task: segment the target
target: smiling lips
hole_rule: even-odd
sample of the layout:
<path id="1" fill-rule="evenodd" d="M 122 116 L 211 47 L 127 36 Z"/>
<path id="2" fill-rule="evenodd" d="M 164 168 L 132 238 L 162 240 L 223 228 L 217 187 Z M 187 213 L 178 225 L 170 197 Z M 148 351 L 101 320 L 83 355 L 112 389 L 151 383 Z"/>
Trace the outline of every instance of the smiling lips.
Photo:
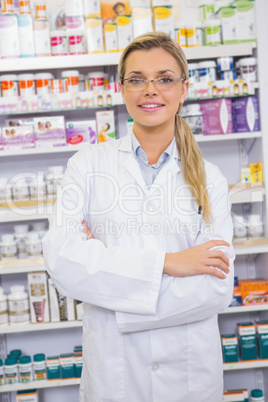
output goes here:
<path id="1" fill-rule="evenodd" d="M 137 106 L 147 112 L 150 112 L 159 110 L 165 105 L 158 103 L 143 103 Z"/>

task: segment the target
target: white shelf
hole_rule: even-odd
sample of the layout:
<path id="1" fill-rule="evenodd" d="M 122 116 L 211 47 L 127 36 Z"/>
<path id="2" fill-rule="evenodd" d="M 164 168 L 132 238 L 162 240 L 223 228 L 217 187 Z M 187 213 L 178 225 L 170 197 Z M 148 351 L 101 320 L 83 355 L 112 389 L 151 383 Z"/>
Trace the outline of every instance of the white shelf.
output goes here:
<path id="1" fill-rule="evenodd" d="M 212 135 L 195 135 L 195 140 L 198 142 L 209 142 L 222 141 L 237 140 L 253 138 L 261 138 L 262 136 L 262 132 L 258 131 L 259 132 L 255 132 L 235 133 L 226 134 Z"/>
<path id="2" fill-rule="evenodd" d="M 42 388 L 63 387 L 61 386 L 79 385 L 80 383 L 80 378 L 74 379 L 66 379 L 54 380 L 46 381 L 48 380 L 37 381 L 33 381 L 29 383 L 25 384 L 23 383 L 19 383 L 7 385 L 0 386 L 0 393 L 7 392 L 12 392 L 21 390 L 38 389 Z"/>
<path id="3" fill-rule="evenodd" d="M 229 363 L 224 363 L 224 371 L 234 370 L 249 369 L 263 368 L 268 367 L 268 360 L 256 360 L 258 361 L 247 362 Z"/>
<path id="4" fill-rule="evenodd" d="M 33 272 L 46 271 L 46 269 L 44 264 L 44 260 L 41 256 L 41 258 L 29 259 L 20 259 L 5 261 L 0 261 L 0 275 L 7 274 L 24 273 Z"/>
<path id="5" fill-rule="evenodd" d="M 33 332 L 51 330 L 74 328 L 82 327 L 82 321 L 64 321 L 62 322 L 55 322 L 31 324 L 32 323 L 26 324 L 10 325 L 0 326 L 0 334 L 22 333 L 23 332 Z"/>
<path id="6" fill-rule="evenodd" d="M 49 148 L 42 148 L 24 149 L 18 150 L 0 151 L 0 158 L 2 157 L 15 156 L 36 155 L 42 154 L 61 153 L 68 153 L 75 152 L 81 149 L 87 145 L 89 143 L 82 143 L 82 144 L 70 146 Z"/>
<path id="7" fill-rule="evenodd" d="M 267 311 L 268 309 L 268 304 L 263 304 L 261 305 L 245 306 L 229 307 L 221 312 L 219 313 L 222 314 L 229 314 L 240 313 L 244 313 L 260 311 Z"/>
<path id="8" fill-rule="evenodd" d="M 235 254 L 238 255 L 244 255 L 255 254 L 259 254 L 268 253 L 268 245 L 259 245 L 261 246 L 247 247 L 235 248 Z"/>
<path id="9" fill-rule="evenodd" d="M 246 203 L 261 202 L 263 201 L 265 193 L 265 189 L 263 188 L 254 188 L 252 189 L 236 190 L 232 190 L 229 192 L 230 198 L 231 203 L 234 204 Z"/>
<path id="10" fill-rule="evenodd" d="M 1 59 L 0 72 L 22 71 L 35 70 L 61 69 L 86 67 L 118 65 L 122 52 L 117 53 L 87 54 L 86 55 L 68 56 L 40 57 L 29 58 L 11 59 Z M 238 44 L 212 46 L 207 46 L 192 48 L 184 48 L 183 50 L 188 60 L 204 59 L 209 58 L 214 58 L 228 56 L 242 56 L 251 55 L 256 45 L 255 43 L 244 43 Z"/>
<path id="11" fill-rule="evenodd" d="M 25 209 L 27 208 L 8 209 L 4 209 L 0 210 L 0 221 L 1 223 L 8 222 L 22 222 L 36 220 L 41 220 L 48 219 L 53 213 L 53 206 L 43 206 L 45 207 L 36 208 L 38 207 L 30 208 Z"/>

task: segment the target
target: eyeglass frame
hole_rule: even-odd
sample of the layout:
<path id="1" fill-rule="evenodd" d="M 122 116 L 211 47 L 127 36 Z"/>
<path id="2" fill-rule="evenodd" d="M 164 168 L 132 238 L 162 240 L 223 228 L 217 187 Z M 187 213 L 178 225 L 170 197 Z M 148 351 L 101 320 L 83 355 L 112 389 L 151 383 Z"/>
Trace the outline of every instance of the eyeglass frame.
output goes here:
<path id="1" fill-rule="evenodd" d="M 145 84 L 144 88 L 136 89 L 137 91 L 139 90 L 143 90 L 147 87 L 150 82 L 153 82 L 155 88 L 157 88 L 155 83 L 164 77 L 158 77 L 160 78 L 149 80 L 145 80 L 141 78 L 139 79 L 142 80 L 146 85 Z M 170 78 L 174 78 L 177 82 L 177 83 L 181 82 L 186 81 L 186 77 L 179 77 L 181 78 L 175 77 L 167 77 Z M 132 78 L 128 79 L 125 79 L 121 78 L 121 85 L 125 85 L 124 82 L 124 81 L 128 81 Z"/>

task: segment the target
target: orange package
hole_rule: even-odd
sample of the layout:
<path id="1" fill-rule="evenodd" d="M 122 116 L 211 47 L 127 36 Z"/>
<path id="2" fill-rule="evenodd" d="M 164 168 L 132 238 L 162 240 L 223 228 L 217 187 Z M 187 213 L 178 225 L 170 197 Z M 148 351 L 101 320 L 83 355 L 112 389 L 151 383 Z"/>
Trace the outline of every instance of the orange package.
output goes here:
<path id="1" fill-rule="evenodd" d="M 254 278 L 256 279 L 251 279 L 239 280 L 239 287 L 241 292 L 242 298 L 242 305 L 252 305 L 268 303 L 268 282 L 266 279 L 262 278 Z"/>

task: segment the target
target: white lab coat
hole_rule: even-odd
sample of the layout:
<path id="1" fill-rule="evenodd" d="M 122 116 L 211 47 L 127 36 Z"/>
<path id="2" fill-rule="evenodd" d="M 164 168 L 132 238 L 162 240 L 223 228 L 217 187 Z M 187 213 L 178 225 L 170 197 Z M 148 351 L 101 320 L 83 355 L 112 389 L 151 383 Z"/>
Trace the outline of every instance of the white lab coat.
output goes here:
<path id="1" fill-rule="evenodd" d="M 182 178 L 178 152 L 176 146 L 168 162 L 163 166 L 150 190 L 146 187 L 140 169 L 132 151 L 130 135 L 122 139 L 92 146 L 86 146 L 69 160 L 62 189 L 58 195 L 53 221 L 43 241 L 44 255 L 46 266 L 60 293 L 84 301 L 83 338 L 83 349 L 84 363 L 80 391 L 80 402 L 220 402 L 222 398 L 222 355 L 216 314 L 229 305 L 232 293 L 234 252 L 232 247 L 222 248 L 231 261 L 230 272 L 225 280 L 206 275 L 179 278 L 163 275 L 165 252 L 177 252 L 212 239 L 222 239 L 232 242 L 232 223 L 228 206 L 228 189 L 226 180 L 215 165 L 205 162 L 211 204 L 214 221 L 212 234 L 197 213 L 198 208 Z M 76 229 L 83 219 L 87 220 L 95 238 L 84 242 Z"/>

